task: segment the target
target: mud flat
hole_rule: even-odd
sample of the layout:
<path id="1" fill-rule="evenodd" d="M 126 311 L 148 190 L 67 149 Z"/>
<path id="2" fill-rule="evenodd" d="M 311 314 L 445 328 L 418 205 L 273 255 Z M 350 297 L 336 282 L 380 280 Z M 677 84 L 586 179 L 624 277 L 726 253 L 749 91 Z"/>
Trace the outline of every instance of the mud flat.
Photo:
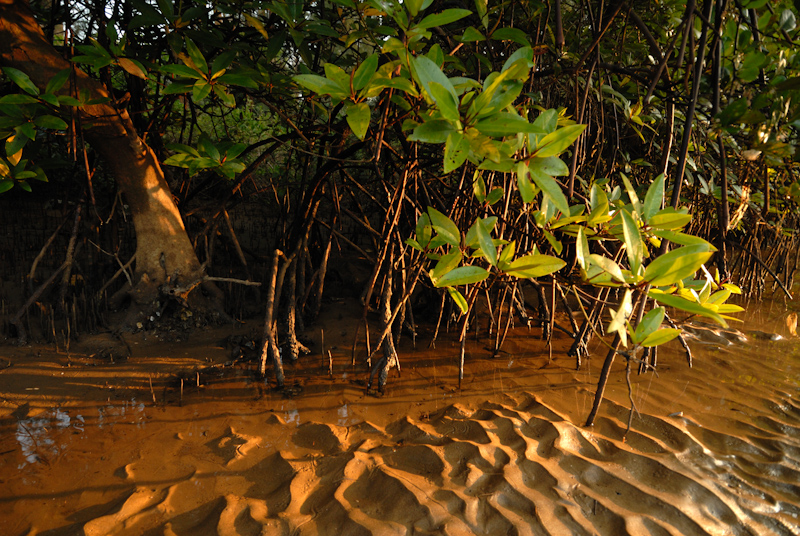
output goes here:
<path id="1" fill-rule="evenodd" d="M 244 366 L 228 366 L 231 352 L 219 342 L 225 334 L 211 331 L 180 342 L 132 336 L 127 342 L 134 355 L 112 362 L 92 348 L 56 353 L 52 347 L 0 348 L 10 366 L 0 372 L 2 431 L 0 438 L 0 532 L 10 535 L 59 534 L 271 535 L 466 534 L 739 535 L 800 534 L 800 349 L 795 341 L 751 341 L 734 346 L 697 345 L 691 370 L 677 343 L 659 353 L 658 375 L 633 376 L 633 396 L 637 410 L 631 431 L 623 442 L 629 409 L 623 364 L 615 365 L 606 401 L 593 428 L 582 427 L 591 402 L 602 353 L 599 349 L 581 372 L 563 354 L 567 338 L 556 340 L 552 355 L 534 333 L 516 329 L 505 354 L 493 359 L 478 341 L 469 345 L 467 378 L 461 390 L 456 387 L 455 346 L 443 341 L 435 349 L 403 350 L 403 377 L 392 376 L 388 394 L 379 398 L 364 393 L 365 369 L 351 366 L 342 326 L 331 326 L 326 338 L 334 356 L 334 375 L 328 377 L 319 354 L 286 369 L 292 397 L 268 390 Z"/>

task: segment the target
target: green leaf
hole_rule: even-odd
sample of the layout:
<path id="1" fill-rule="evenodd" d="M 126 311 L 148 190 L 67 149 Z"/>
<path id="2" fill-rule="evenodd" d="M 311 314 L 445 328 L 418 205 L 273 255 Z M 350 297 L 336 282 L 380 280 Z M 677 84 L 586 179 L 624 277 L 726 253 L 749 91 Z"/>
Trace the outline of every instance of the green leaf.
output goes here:
<path id="1" fill-rule="evenodd" d="M 416 17 L 420 10 L 424 0 L 404 0 L 403 4 L 412 16 Z"/>
<path id="2" fill-rule="evenodd" d="M 296 83 L 316 93 L 330 95 L 341 100 L 345 99 L 348 95 L 349 91 L 346 92 L 342 87 L 330 80 L 322 76 L 311 74 L 295 75 L 292 78 Z"/>
<path id="3" fill-rule="evenodd" d="M 443 119 L 429 120 L 417 126 L 408 138 L 409 141 L 418 141 L 426 143 L 442 143 L 446 142 L 449 135 L 456 131 L 452 123 Z"/>
<path id="4" fill-rule="evenodd" d="M 199 102 L 206 98 L 210 93 L 212 89 L 212 85 L 208 83 L 204 80 L 199 80 L 192 86 L 192 98 L 194 102 Z"/>
<path id="5" fill-rule="evenodd" d="M 217 78 L 217 82 L 221 84 L 238 86 L 253 89 L 258 89 L 260 84 L 251 76 L 243 74 L 238 74 L 229 72 Z"/>
<path id="6" fill-rule="evenodd" d="M 534 132 L 544 134 L 538 126 L 530 123 L 525 119 L 514 113 L 506 112 L 497 112 L 481 119 L 476 122 L 474 126 L 482 133 L 489 136 L 501 137 L 521 133 L 532 133 Z"/>
<path id="7" fill-rule="evenodd" d="M 518 258 L 511 262 L 509 266 L 505 271 L 508 274 L 520 278 L 537 278 L 554 273 L 565 266 L 566 262 L 557 257 L 541 254 L 532 254 Z"/>
<path id="8" fill-rule="evenodd" d="M 34 124 L 41 128 L 56 130 L 67 130 L 68 126 L 66 122 L 60 118 L 50 115 L 42 115 L 44 116 L 39 116 L 34 119 Z"/>
<path id="9" fill-rule="evenodd" d="M 454 123 L 459 121 L 460 118 L 458 108 L 458 103 L 452 93 L 439 83 L 435 81 L 430 81 L 428 88 L 429 93 L 437 105 L 443 117 L 448 120 Z"/>
<path id="10" fill-rule="evenodd" d="M 711 318 L 726 328 L 727 324 L 722 316 L 716 312 L 699 304 L 694 301 L 690 301 L 680 296 L 672 294 L 668 294 L 657 289 L 651 289 L 648 296 L 658 302 L 685 312 Z"/>
<path id="11" fill-rule="evenodd" d="M 447 174 L 460 167 L 467 160 L 469 149 L 469 142 L 460 131 L 453 131 L 448 135 L 445 146 L 444 159 L 444 173 Z"/>
<path id="12" fill-rule="evenodd" d="M 350 106 L 347 110 L 347 121 L 350 127 L 358 139 L 363 140 L 368 130 L 370 122 L 371 112 L 369 105 L 365 102 L 361 102 Z"/>
<path id="13" fill-rule="evenodd" d="M 180 94 L 189 92 L 193 90 L 194 83 L 184 83 L 174 82 L 165 86 L 163 93 L 166 94 Z M 59 96 L 59 101 L 63 104 L 67 104 L 62 98 L 62 96 Z M 77 103 L 69 104 L 75 106 L 80 106 L 79 100 L 75 102 Z"/>
<path id="14" fill-rule="evenodd" d="M 476 170 L 473 180 L 473 192 L 475 196 L 479 203 L 483 203 L 486 199 L 486 185 L 479 171 Z"/>
<path id="15" fill-rule="evenodd" d="M 531 178 L 536 185 L 543 191 L 563 214 L 569 214 L 569 204 L 559 184 L 551 177 L 536 168 L 536 159 L 533 159 L 529 165 L 529 170 Z"/>
<path id="16" fill-rule="evenodd" d="M 415 230 L 417 241 L 422 248 L 426 248 L 430 242 L 432 234 L 431 220 L 427 213 L 422 213 L 418 219 Z"/>
<path id="17" fill-rule="evenodd" d="M 587 239 L 583 227 L 579 227 L 577 232 L 576 243 L 576 259 L 581 268 L 585 270 L 590 253 Z"/>
<path id="18" fill-rule="evenodd" d="M 585 129 L 587 125 L 570 125 L 559 129 L 549 134 L 539 141 L 536 151 L 536 156 L 541 157 L 556 156 L 560 154 L 570 146 L 582 133 Z"/>
<path id="19" fill-rule="evenodd" d="M 491 38 L 497 40 L 509 40 L 526 47 L 530 47 L 530 43 L 525 32 L 517 28 L 500 28 L 491 33 Z"/>
<path id="20" fill-rule="evenodd" d="M 643 221 L 647 222 L 660 210 L 663 200 L 665 178 L 663 173 L 658 175 L 648 189 L 642 208 Z"/>
<path id="21" fill-rule="evenodd" d="M 471 10 L 461 9 L 446 9 L 440 13 L 429 15 L 422 19 L 422 21 L 415 26 L 418 29 L 424 30 L 435 27 L 443 26 L 459 20 L 472 14 Z"/>
<path id="22" fill-rule="evenodd" d="M 516 246 L 516 242 L 512 240 L 507 246 L 503 248 L 498 258 L 498 265 L 503 272 L 508 268 L 508 263 L 510 263 L 515 253 Z"/>
<path id="23" fill-rule="evenodd" d="M 589 257 L 591 263 L 601 268 L 605 272 L 609 274 L 614 279 L 620 282 L 625 282 L 625 278 L 619 265 L 611 259 L 595 254 L 590 254 Z"/>
<path id="24" fill-rule="evenodd" d="M 45 93 L 54 93 L 60 90 L 69 78 L 71 72 L 71 68 L 67 68 L 60 71 L 55 75 L 51 79 L 46 86 Z"/>
<path id="25" fill-rule="evenodd" d="M 620 212 L 622 217 L 624 238 L 628 260 L 633 274 L 638 275 L 640 267 L 643 261 L 644 255 L 644 247 L 638 227 L 632 216 L 624 208 Z"/>
<path id="26" fill-rule="evenodd" d="M 520 195 L 524 203 L 528 203 L 532 202 L 537 192 L 535 187 L 528 177 L 528 165 L 524 162 L 518 162 L 516 170 L 518 190 L 520 191 Z"/>
<path id="27" fill-rule="evenodd" d="M 651 217 L 647 223 L 651 227 L 655 229 L 673 230 L 681 228 L 690 222 L 692 218 L 690 214 L 679 212 L 669 206 L 668 208 L 663 209 Z"/>
<path id="28" fill-rule="evenodd" d="M 749 103 L 747 98 L 742 97 L 730 103 L 716 116 L 722 126 L 727 126 L 733 123 L 743 116 L 749 109 Z"/>
<path id="29" fill-rule="evenodd" d="M 379 55 L 376 53 L 367 57 L 356 70 L 353 76 L 353 87 L 355 91 L 359 91 L 365 87 L 372 78 L 376 72 L 378 67 Z"/>
<path id="30" fill-rule="evenodd" d="M 656 331 L 647 336 L 640 344 L 644 347 L 652 347 L 664 344 L 672 340 L 680 335 L 680 330 L 672 328 L 664 328 Z"/>
<path id="31" fill-rule="evenodd" d="M 653 333 L 660 327 L 665 315 L 665 309 L 662 307 L 657 307 L 646 313 L 636 328 L 634 335 L 634 343 L 641 343 L 646 338 Z"/>
<path id="32" fill-rule="evenodd" d="M 652 261 L 645 270 L 644 279 L 655 287 L 672 285 L 694 274 L 713 254 L 708 247 L 700 245 L 684 246 L 666 253 Z"/>
<path id="33" fill-rule="evenodd" d="M 430 87 L 430 82 L 437 82 L 450 93 L 457 102 L 458 96 L 451 82 L 442 71 L 439 66 L 426 56 L 419 56 L 413 59 L 414 70 L 417 80 L 427 94 L 434 98 L 431 94 Z"/>
<path id="34" fill-rule="evenodd" d="M 25 73 L 17 69 L 10 67 L 3 67 L 2 70 L 5 74 L 11 80 L 24 91 L 29 94 L 35 96 L 39 96 L 39 90 Z"/>
<path id="35" fill-rule="evenodd" d="M 186 37 L 185 40 L 187 52 L 192 62 L 197 69 L 205 75 L 208 73 L 208 66 L 206 60 L 200 50 L 190 38 Z"/>
<path id="36" fill-rule="evenodd" d="M 0 104 L 16 105 L 25 104 L 30 104 L 39 103 L 38 99 L 29 95 L 23 94 L 8 94 L 0 98 Z"/>
<path id="37" fill-rule="evenodd" d="M 461 266 L 450 271 L 443 275 L 434 285 L 438 288 L 449 286 L 454 286 L 477 283 L 484 280 L 489 277 L 489 272 L 485 268 L 474 266 Z"/>
<path id="38" fill-rule="evenodd" d="M 489 193 L 486 198 L 486 202 L 490 205 L 494 204 L 498 201 L 503 198 L 504 194 L 504 189 L 501 187 L 495 187 Z"/>
<path id="39" fill-rule="evenodd" d="M 642 207 L 639 199 L 633 187 L 628 178 L 624 173 L 619 173 L 622 179 L 627 193 L 636 213 L 641 216 L 642 214 Z"/>
<path id="40" fill-rule="evenodd" d="M 542 112 L 533 123 L 546 135 L 555 132 L 558 122 L 558 112 L 554 109 L 549 109 Z"/>
<path id="41" fill-rule="evenodd" d="M 479 247 L 481 251 L 492 266 L 497 266 L 497 249 L 492 240 L 491 236 L 484 220 L 478 218 L 475 223 L 475 228 Z"/>
<path id="42" fill-rule="evenodd" d="M 468 304 L 466 300 L 462 294 L 458 290 L 451 287 L 446 287 L 449 294 L 464 315 L 468 312 Z"/>
<path id="43" fill-rule="evenodd" d="M 434 208 L 429 206 L 428 213 L 434 230 L 450 245 L 454 247 L 459 247 L 461 240 L 461 234 L 458 228 L 452 220 Z"/>
<path id="44" fill-rule="evenodd" d="M 486 37 L 482 33 L 472 26 L 469 26 L 464 32 L 460 39 L 460 41 L 464 43 L 469 42 L 476 42 L 485 41 Z"/>
<path id="45" fill-rule="evenodd" d="M 175 64 L 160 66 L 159 71 L 175 75 L 186 78 L 197 79 L 204 79 L 205 75 L 197 70 L 186 65 Z"/>
<path id="46" fill-rule="evenodd" d="M 13 188 L 14 186 L 14 180 L 9 178 L 4 179 L 0 180 L 0 193 L 3 193 Z"/>
<path id="47" fill-rule="evenodd" d="M 535 169 L 549 176 L 569 176 L 569 169 L 565 163 L 559 158 L 555 156 L 546 157 L 542 158 L 537 156 L 532 158 L 529 165 L 530 169 Z"/>
<path id="48" fill-rule="evenodd" d="M 236 58 L 237 54 L 237 50 L 228 50 L 216 56 L 212 63 L 210 72 L 213 77 L 218 77 L 222 71 L 227 70 Z"/>

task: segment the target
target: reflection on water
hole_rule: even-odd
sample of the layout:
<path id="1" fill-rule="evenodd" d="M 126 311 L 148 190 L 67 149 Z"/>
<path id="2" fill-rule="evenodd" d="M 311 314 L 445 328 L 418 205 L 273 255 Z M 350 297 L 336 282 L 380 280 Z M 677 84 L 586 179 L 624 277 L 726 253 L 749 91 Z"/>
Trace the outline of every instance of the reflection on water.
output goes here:
<path id="1" fill-rule="evenodd" d="M 52 460 L 63 455 L 75 439 L 76 434 L 81 440 L 89 423 L 84 415 L 80 413 L 71 418 L 69 410 L 60 408 L 52 408 L 38 415 L 19 419 L 16 428 L 15 436 L 26 462 L 19 465 L 19 469 L 38 462 L 49 465 Z M 147 419 L 145 404 L 132 398 L 116 405 L 110 404 L 98 408 L 95 424 L 98 429 L 109 429 L 118 424 L 133 425 L 140 429 L 145 426 Z"/>
<path id="2" fill-rule="evenodd" d="M 18 469 L 23 469 L 25 465 L 40 462 L 49 463 L 49 459 L 62 453 L 67 447 L 67 442 L 57 442 L 56 434 L 51 433 L 61 431 L 70 427 L 71 419 L 68 413 L 59 409 L 55 409 L 46 412 L 40 416 L 20 419 L 17 424 L 16 438 L 27 462 L 19 465 Z M 79 422 L 80 428 L 75 427 L 82 431 L 83 420 L 81 416 Z"/>

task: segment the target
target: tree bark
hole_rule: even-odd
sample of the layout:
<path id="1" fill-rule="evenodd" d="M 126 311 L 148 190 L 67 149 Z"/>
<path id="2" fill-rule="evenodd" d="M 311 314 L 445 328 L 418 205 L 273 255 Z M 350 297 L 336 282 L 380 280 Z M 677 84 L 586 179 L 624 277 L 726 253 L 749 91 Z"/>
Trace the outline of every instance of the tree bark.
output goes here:
<path id="1" fill-rule="evenodd" d="M 115 106 L 113 99 L 104 86 L 62 58 L 58 51 L 48 42 L 28 5 L 23 0 L 0 0 L 0 65 L 16 68 L 26 73 L 42 91 L 55 74 L 67 68 L 73 68 L 74 78 L 62 91 L 87 91 L 91 99 L 109 99 L 106 103 L 83 106 L 74 110 L 84 128 L 84 138 L 105 161 L 124 195 L 132 215 L 137 239 L 135 277 L 131 295 L 136 303 L 145 310 L 159 298 L 159 288 L 166 283 L 174 285 L 195 282 L 202 276 L 202 270 L 158 161 L 153 152 L 138 135 L 126 110 Z"/>

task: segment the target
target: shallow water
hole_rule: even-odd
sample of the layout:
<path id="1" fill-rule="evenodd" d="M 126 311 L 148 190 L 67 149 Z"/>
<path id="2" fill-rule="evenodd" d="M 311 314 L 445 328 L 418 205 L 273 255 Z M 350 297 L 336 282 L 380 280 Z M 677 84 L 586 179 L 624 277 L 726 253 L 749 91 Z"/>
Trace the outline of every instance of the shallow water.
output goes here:
<path id="1" fill-rule="evenodd" d="M 632 375 L 635 414 L 631 431 L 623 441 L 630 410 L 623 363 L 615 364 L 604 404 L 593 428 L 583 427 L 604 353 L 599 346 L 580 372 L 564 354 L 569 339 L 558 333 L 551 354 L 535 330 L 514 329 L 501 357 L 492 359 L 483 341 L 469 341 L 464 388 L 458 390 L 455 342 L 441 340 L 435 349 L 412 350 L 406 339 L 401 350 L 402 377 L 393 374 L 385 397 L 366 396 L 364 367 L 351 367 L 348 336 L 335 337 L 325 334 L 334 356 L 334 375 L 328 378 L 318 353 L 287 369 L 287 382 L 297 394 L 290 399 L 266 388 L 244 368 L 223 366 L 231 359 L 215 331 L 179 344 L 140 339 L 130 341 L 135 357 L 110 364 L 77 351 L 68 358 L 45 347 L 3 352 L 14 365 L 0 372 L 0 394 L 5 415 L 0 436 L 0 533 L 5 534 L 616 534 L 800 534 L 800 346 L 795 340 L 750 342 L 733 346 L 692 343 L 694 366 L 690 369 L 679 345 L 671 344 L 659 353 L 658 374 Z M 780 317 L 755 319 L 763 331 L 781 331 Z"/>

